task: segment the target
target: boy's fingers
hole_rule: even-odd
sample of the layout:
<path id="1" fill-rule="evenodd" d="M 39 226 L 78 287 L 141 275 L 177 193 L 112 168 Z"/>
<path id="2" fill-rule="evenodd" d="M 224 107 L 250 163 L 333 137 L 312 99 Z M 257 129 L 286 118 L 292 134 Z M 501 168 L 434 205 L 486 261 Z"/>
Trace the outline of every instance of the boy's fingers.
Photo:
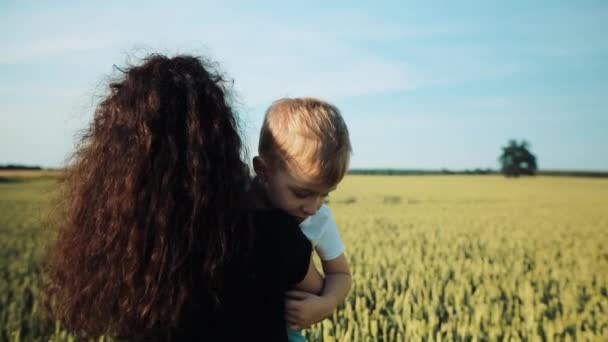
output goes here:
<path id="1" fill-rule="evenodd" d="M 301 291 L 293 290 L 289 291 L 287 291 L 286 294 L 287 297 L 293 299 L 304 299 L 308 297 L 309 295 L 309 293 Z"/>
<path id="2" fill-rule="evenodd" d="M 285 307 L 286 311 L 297 311 L 299 308 L 300 303 L 296 300 L 287 300 L 285 304 Z"/>
<path id="3" fill-rule="evenodd" d="M 286 313 L 285 316 L 286 321 L 290 322 L 291 323 L 302 323 L 302 320 L 300 316 L 296 314 L 290 313 Z"/>
<path id="4" fill-rule="evenodd" d="M 301 322 L 297 319 L 294 317 L 290 317 L 292 318 L 286 318 L 287 325 L 291 327 L 293 326 L 297 326 L 299 328 L 291 328 L 297 330 L 301 329 L 302 325 L 302 322 Z"/>
<path id="5" fill-rule="evenodd" d="M 289 313 L 286 313 L 286 320 L 291 323 L 298 323 L 300 321 L 298 315 L 293 314 Z"/>

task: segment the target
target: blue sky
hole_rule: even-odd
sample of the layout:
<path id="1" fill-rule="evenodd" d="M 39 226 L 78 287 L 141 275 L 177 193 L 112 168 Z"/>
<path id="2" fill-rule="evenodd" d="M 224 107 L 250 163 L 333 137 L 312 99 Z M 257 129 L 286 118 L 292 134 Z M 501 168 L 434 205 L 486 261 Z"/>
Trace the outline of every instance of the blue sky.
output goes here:
<path id="1" fill-rule="evenodd" d="M 436 169 L 496 168 L 500 148 L 511 138 L 529 140 L 542 169 L 608 170 L 608 1 L 540 1 L 419 2 L 397 1 L 373 2 L 333 1 L 280 2 L 118 1 L 98 2 L 1 0 L 0 11 L 0 164 L 18 163 L 60 167 L 73 150 L 79 130 L 87 126 L 109 76 L 116 75 L 112 65 L 124 65 L 150 52 L 202 54 L 214 59 L 233 80 L 249 152 L 254 156 L 258 130 L 265 109 L 274 99 L 286 96 L 317 96 L 336 104 L 342 111 L 350 130 L 354 151 L 351 166 Z"/>

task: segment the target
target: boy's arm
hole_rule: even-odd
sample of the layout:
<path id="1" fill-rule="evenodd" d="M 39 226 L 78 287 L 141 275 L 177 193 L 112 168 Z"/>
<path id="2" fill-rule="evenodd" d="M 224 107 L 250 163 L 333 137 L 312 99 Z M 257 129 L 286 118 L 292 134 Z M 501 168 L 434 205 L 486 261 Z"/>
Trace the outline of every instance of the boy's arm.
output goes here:
<path id="1" fill-rule="evenodd" d="M 333 312 L 345 299 L 352 285 L 352 278 L 350 272 L 348 263 L 343 253 L 339 257 L 322 263 L 325 274 L 325 282 L 320 296 L 311 293 L 294 290 L 287 293 L 286 314 L 286 318 L 291 328 L 297 330 L 306 328 L 330 316 Z"/>
<path id="2" fill-rule="evenodd" d="M 294 290 L 301 291 L 313 294 L 321 294 L 324 288 L 323 279 L 322 275 L 319 272 L 314 264 L 313 259 L 311 254 L 308 270 L 303 280 L 299 283 L 294 286 Z"/>
<path id="3" fill-rule="evenodd" d="M 331 309 L 328 314 L 329 315 L 341 304 L 343 303 L 351 288 L 352 284 L 352 279 L 348 262 L 344 254 L 342 254 L 338 257 L 331 260 L 322 262 L 323 270 L 325 274 L 325 282 L 321 296 L 331 303 Z"/>

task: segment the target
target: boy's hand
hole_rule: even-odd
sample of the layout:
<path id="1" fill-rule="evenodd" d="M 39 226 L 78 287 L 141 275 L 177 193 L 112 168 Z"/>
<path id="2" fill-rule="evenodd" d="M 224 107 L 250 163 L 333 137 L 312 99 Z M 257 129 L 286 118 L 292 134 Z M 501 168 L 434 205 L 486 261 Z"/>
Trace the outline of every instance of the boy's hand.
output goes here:
<path id="1" fill-rule="evenodd" d="M 286 310 L 286 318 L 289 328 L 295 330 L 299 330 L 307 328 L 313 324 L 317 323 L 331 315 L 334 308 L 333 303 L 326 298 L 309 293 L 295 290 L 287 291 Z"/>

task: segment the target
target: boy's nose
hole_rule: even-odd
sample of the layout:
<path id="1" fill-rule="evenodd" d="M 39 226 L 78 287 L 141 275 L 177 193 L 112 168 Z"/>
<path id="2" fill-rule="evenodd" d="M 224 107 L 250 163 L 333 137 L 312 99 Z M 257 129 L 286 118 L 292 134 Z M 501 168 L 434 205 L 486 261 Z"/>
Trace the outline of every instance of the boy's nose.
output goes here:
<path id="1" fill-rule="evenodd" d="M 305 214 L 309 216 L 315 214 L 319 209 L 322 204 L 322 198 L 319 196 L 311 200 L 306 202 L 305 204 L 302 208 Z"/>

